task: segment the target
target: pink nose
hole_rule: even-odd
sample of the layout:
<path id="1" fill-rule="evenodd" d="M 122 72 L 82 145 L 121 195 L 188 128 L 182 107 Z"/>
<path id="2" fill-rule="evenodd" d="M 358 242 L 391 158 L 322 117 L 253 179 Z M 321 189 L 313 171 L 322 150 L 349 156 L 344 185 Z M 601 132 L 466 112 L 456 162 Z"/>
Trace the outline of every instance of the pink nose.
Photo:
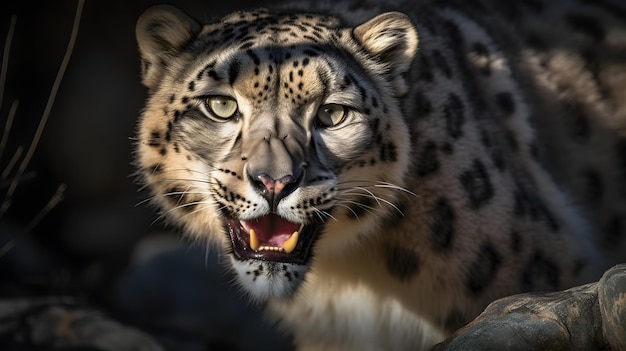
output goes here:
<path id="1" fill-rule="evenodd" d="M 266 174 L 261 174 L 256 177 L 264 186 L 266 190 L 270 193 L 276 194 L 280 194 L 286 186 L 294 181 L 293 176 L 285 176 L 277 180 L 273 179 Z"/>

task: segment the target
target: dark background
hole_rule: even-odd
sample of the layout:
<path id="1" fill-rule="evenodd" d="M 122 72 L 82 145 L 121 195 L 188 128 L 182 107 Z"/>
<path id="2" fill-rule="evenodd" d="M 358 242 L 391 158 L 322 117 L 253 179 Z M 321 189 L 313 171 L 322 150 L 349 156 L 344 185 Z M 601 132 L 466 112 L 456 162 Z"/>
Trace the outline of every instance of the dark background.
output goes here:
<path id="1" fill-rule="evenodd" d="M 142 202 L 146 197 L 132 175 L 132 139 L 136 122 L 147 92 L 140 82 L 138 57 L 134 33 L 135 21 L 152 4 L 171 3 L 199 20 L 214 20 L 231 11 L 259 5 L 263 2 L 246 0 L 214 1 L 144 1 L 86 1 L 74 50 L 39 145 L 13 196 L 7 199 L 8 184 L 15 176 L 14 170 L 0 182 L 1 201 L 11 200 L 11 206 L 0 218 L 0 253 L 15 243 L 9 251 L 0 256 L 0 299 L 46 296 L 73 296 L 123 322 L 140 327 L 156 336 L 167 346 L 174 350 L 245 349 L 279 349 L 288 345 L 259 316 L 257 309 L 244 302 L 224 272 L 214 251 L 192 246 L 173 228 L 168 228 L 160 221 L 154 208 Z M 19 146 L 28 149 L 42 114 L 69 40 L 77 3 L 73 1 L 8 1 L 0 5 L 0 38 L 3 48 L 12 14 L 17 19 L 0 113 L 0 130 L 4 131 L 11 104 L 18 99 L 19 104 L 7 145 L 0 155 L 0 173 L 5 170 Z M 34 221 L 62 183 L 66 186 L 63 199 L 33 228 Z"/>

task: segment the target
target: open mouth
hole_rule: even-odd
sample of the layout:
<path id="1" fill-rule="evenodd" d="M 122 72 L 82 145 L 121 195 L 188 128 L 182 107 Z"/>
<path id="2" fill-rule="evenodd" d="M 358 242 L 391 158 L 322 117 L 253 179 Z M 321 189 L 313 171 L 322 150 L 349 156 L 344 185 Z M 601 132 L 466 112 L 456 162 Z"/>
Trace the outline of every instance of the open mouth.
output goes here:
<path id="1" fill-rule="evenodd" d="M 252 259 L 299 264 L 306 264 L 310 258 L 312 245 L 318 235 L 320 226 L 299 224 L 290 222 L 275 214 L 269 214 L 252 220 L 242 221 L 231 219 L 227 220 L 227 226 L 233 247 L 233 254 L 240 260 Z"/>

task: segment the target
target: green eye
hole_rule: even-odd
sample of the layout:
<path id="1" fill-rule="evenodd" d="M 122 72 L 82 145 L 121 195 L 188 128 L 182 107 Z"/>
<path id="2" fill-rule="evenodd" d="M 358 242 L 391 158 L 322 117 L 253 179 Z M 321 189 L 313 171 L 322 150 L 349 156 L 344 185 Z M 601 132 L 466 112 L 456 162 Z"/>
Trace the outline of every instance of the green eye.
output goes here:
<path id="1" fill-rule="evenodd" d="M 346 109 L 342 105 L 334 104 L 327 104 L 320 107 L 317 112 L 317 120 L 322 126 L 328 127 L 335 126 L 342 122 L 346 113 Z"/>
<path id="2" fill-rule="evenodd" d="M 238 106 L 236 100 L 232 98 L 224 96 L 215 96 L 211 97 L 208 97 L 205 102 L 207 106 L 211 113 L 220 118 L 224 119 L 228 119 L 234 116 L 238 110 Z"/>

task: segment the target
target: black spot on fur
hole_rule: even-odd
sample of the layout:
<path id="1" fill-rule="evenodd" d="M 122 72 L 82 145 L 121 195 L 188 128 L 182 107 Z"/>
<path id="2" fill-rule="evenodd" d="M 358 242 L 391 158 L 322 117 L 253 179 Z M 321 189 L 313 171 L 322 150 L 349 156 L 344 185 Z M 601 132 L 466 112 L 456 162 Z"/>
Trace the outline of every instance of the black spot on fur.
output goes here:
<path id="1" fill-rule="evenodd" d="M 481 293 L 491 282 L 495 277 L 500 266 L 501 258 L 491 243 L 484 243 L 482 246 L 476 257 L 475 261 L 470 264 L 466 281 L 466 286 L 470 293 L 477 295 Z"/>
<path id="2" fill-rule="evenodd" d="M 231 85 L 233 85 L 239 74 L 241 69 L 241 63 L 238 61 L 234 61 L 230 66 L 228 71 L 229 83 Z"/>
<path id="3" fill-rule="evenodd" d="M 582 14 L 570 14 L 565 17 L 566 21 L 571 28 L 582 33 L 591 37 L 594 41 L 599 42 L 603 41 L 605 34 L 605 30 L 601 23 L 595 18 L 591 16 Z"/>
<path id="4" fill-rule="evenodd" d="M 258 66 L 260 64 L 260 60 L 258 56 L 253 52 L 255 51 L 250 50 L 246 50 L 246 54 L 252 59 L 254 64 Z"/>
<path id="5" fill-rule="evenodd" d="M 510 92 L 500 92 L 495 95 L 497 105 L 502 112 L 507 116 L 509 116 L 515 113 L 516 105 L 515 107 L 515 102 Z"/>
<path id="6" fill-rule="evenodd" d="M 422 177 L 431 174 L 435 172 L 439 169 L 440 165 L 438 158 L 438 152 L 436 143 L 432 141 L 427 141 L 423 147 L 418 157 L 417 164 L 417 172 L 418 176 Z"/>
<path id="7" fill-rule="evenodd" d="M 208 77 L 209 77 L 216 81 L 220 81 L 221 79 L 217 74 L 215 70 L 212 69 L 207 72 Z"/>
<path id="8" fill-rule="evenodd" d="M 165 138 L 166 141 L 169 142 L 171 141 L 172 133 L 172 131 L 174 127 L 174 122 L 172 121 L 168 121 L 167 126 L 167 128 Z"/>
<path id="9" fill-rule="evenodd" d="M 469 199 L 470 208 L 477 209 L 488 203 L 494 195 L 494 190 L 490 180 L 489 175 L 484 165 L 480 160 L 476 159 L 473 163 L 471 167 L 460 175 L 459 179 Z"/>
<path id="10" fill-rule="evenodd" d="M 386 266 L 389 274 L 401 281 L 406 281 L 417 274 L 419 270 L 420 261 L 417 253 L 411 250 L 399 245 L 388 244 L 386 248 Z"/>
<path id="11" fill-rule="evenodd" d="M 372 106 L 375 108 L 379 107 L 378 106 L 378 99 L 377 101 L 376 97 L 372 97 L 371 100 Z"/>
<path id="12" fill-rule="evenodd" d="M 517 188 L 514 192 L 514 214 L 520 218 L 524 218 L 528 217 L 535 221 L 544 220 L 548 226 L 549 229 L 555 232 L 559 230 L 560 226 L 557 220 L 544 204 L 535 191 L 529 191 L 525 185 L 518 183 Z"/>
<path id="13" fill-rule="evenodd" d="M 448 142 L 444 142 L 440 147 L 441 151 L 445 153 L 446 154 L 451 155 L 454 151 L 454 145 Z"/>
<path id="14" fill-rule="evenodd" d="M 449 136 L 454 139 L 458 139 L 462 134 L 462 130 L 465 118 L 464 115 L 464 107 L 459 97 L 455 93 L 450 93 L 444 107 L 444 117 L 446 121 L 446 126 Z"/>
<path id="15" fill-rule="evenodd" d="M 536 252 L 534 256 L 527 262 L 526 267 L 522 273 L 521 282 L 522 291 L 529 291 L 547 286 L 554 289 L 559 288 L 560 276 L 558 268 L 554 263 L 545 258 L 541 252 Z"/>
<path id="16" fill-rule="evenodd" d="M 431 243 L 433 250 L 440 252 L 444 251 L 450 247 L 454 236 L 455 215 L 452 207 L 451 207 L 446 199 L 440 199 L 434 204 L 432 216 L 433 220 L 431 230 Z"/>
<path id="17" fill-rule="evenodd" d="M 452 76 L 452 72 L 449 65 L 444 57 L 439 50 L 434 50 L 432 54 L 432 58 L 435 64 L 438 68 L 447 78 L 451 78 Z"/>
<path id="18" fill-rule="evenodd" d="M 432 111 L 433 110 L 431 102 L 429 101 L 421 90 L 418 90 L 415 94 L 414 96 L 415 100 L 415 106 L 416 106 L 415 110 L 417 114 L 417 117 L 425 117 L 429 115 Z"/>
<path id="19" fill-rule="evenodd" d="M 151 133 L 150 138 L 148 141 L 148 145 L 152 147 L 160 147 L 162 142 L 160 132 L 156 131 Z"/>
<path id="20" fill-rule="evenodd" d="M 524 185 L 518 184 L 516 189 L 514 192 L 514 214 L 518 217 L 522 218 L 529 214 L 532 218 L 537 219 L 538 215 L 535 205 L 536 200 L 529 192 Z"/>
<path id="21" fill-rule="evenodd" d="M 380 147 L 380 160 L 384 162 L 387 161 L 393 162 L 397 161 L 397 150 L 395 144 L 392 142 L 388 142 L 386 143 L 382 143 Z"/>
<path id="22" fill-rule="evenodd" d="M 499 171 L 503 171 L 506 166 L 502 149 L 498 145 L 494 145 L 493 139 L 491 135 L 484 130 L 481 133 L 481 141 L 484 146 L 491 157 L 493 163 Z"/>

